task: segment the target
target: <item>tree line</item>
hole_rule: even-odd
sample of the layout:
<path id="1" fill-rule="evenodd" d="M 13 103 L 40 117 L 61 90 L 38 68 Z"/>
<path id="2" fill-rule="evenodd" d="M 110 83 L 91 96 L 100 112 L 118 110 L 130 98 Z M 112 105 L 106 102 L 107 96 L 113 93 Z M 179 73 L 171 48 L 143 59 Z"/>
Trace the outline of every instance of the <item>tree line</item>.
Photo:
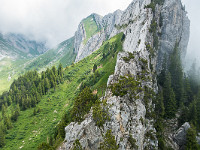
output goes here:
<path id="1" fill-rule="evenodd" d="M 63 82 L 63 68 L 61 64 L 58 66 L 58 70 L 54 65 L 51 69 L 47 68 L 47 71 L 42 71 L 40 75 L 36 70 L 34 71 L 30 71 L 21 76 L 11 84 L 9 91 L 3 93 L 0 97 L 0 108 L 1 112 L 0 121 L 1 122 L 0 127 L 0 147 L 3 147 L 5 144 L 5 135 L 7 131 L 8 130 L 12 128 L 12 122 L 13 122 L 17 121 L 18 117 L 20 114 L 20 110 L 25 110 L 32 107 L 36 107 L 36 104 L 40 102 L 42 96 L 48 94 L 49 90 L 52 88 L 56 89 L 56 86 Z M 7 112 L 9 106 L 13 105 L 11 106 L 13 106 L 11 110 L 11 114 Z"/>

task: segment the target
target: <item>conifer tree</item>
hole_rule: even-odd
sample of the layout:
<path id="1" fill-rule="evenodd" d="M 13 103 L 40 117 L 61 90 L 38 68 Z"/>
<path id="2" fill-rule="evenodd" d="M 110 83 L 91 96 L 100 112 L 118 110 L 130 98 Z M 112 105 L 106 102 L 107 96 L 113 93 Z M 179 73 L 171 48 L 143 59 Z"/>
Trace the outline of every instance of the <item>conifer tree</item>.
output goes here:
<path id="1" fill-rule="evenodd" d="M 4 124 L 7 130 L 11 129 L 12 127 L 12 125 L 11 120 L 9 116 L 4 116 Z"/>
<path id="2" fill-rule="evenodd" d="M 163 90 L 164 105 L 165 107 L 165 117 L 168 118 L 173 118 L 175 116 L 176 108 L 176 104 L 175 95 L 173 90 L 171 86 L 171 76 L 169 72 L 167 72 L 165 78 L 165 80 Z"/>
<path id="3" fill-rule="evenodd" d="M 191 87 L 191 91 L 192 89 L 193 94 L 197 94 L 198 90 L 198 77 L 197 66 L 196 61 L 194 61 L 188 73 L 188 76 Z"/>
<path id="4" fill-rule="evenodd" d="M 45 78 L 44 83 L 45 90 L 45 94 L 47 94 L 48 93 L 50 88 L 50 84 L 48 78 Z"/>
<path id="5" fill-rule="evenodd" d="M 18 103 L 15 109 L 15 111 L 13 111 L 11 118 L 12 121 L 17 121 L 18 117 L 20 114 L 20 109 Z"/>
<path id="6" fill-rule="evenodd" d="M 0 130 L 0 148 L 2 148 L 5 144 L 5 135 L 1 127 Z"/>
<path id="7" fill-rule="evenodd" d="M 190 104 L 189 109 L 189 120 L 195 127 L 197 124 L 197 114 L 196 101 L 194 101 Z"/>
<path id="8" fill-rule="evenodd" d="M 158 77 L 158 82 L 162 87 L 164 85 L 165 77 L 165 75 L 167 71 L 167 56 L 165 53 L 164 58 L 162 64 L 162 68 L 160 73 Z"/>
<path id="9" fill-rule="evenodd" d="M 61 63 L 60 62 L 58 69 L 58 75 L 62 77 L 63 75 L 63 68 Z"/>
<path id="10" fill-rule="evenodd" d="M 200 91 L 197 97 L 196 107 L 197 113 L 197 125 L 198 123 L 197 129 L 200 130 Z"/>
<path id="11" fill-rule="evenodd" d="M 189 110 L 188 107 L 187 107 L 183 105 L 181 107 L 181 113 L 179 118 L 178 119 L 178 125 L 180 126 L 184 124 L 184 123 L 189 121 L 189 116 L 188 118 L 189 114 Z"/>
<path id="12" fill-rule="evenodd" d="M 157 99 L 156 104 L 155 111 L 156 111 L 159 117 L 164 117 L 165 111 L 163 99 L 163 91 L 161 90 L 158 95 L 156 101 Z"/>
<path id="13" fill-rule="evenodd" d="M 89 112 L 90 108 L 91 108 L 92 104 L 94 104 L 97 98 L 94 94 L 93 96 L 91 89 L 90 91 L 90 88 L 86 87 L 87 88 L 84 88 L 82 92 L 76 97 L 73 109 L 72 110 L 72 116 L 74 120 L 79 122 L 82 121 L 84 115 L 88 112 Z"/>
<path id="14" fill-rule="evenodd" d="M 103 136 L 104 141 L 100 144 L 100 150 L 117 150 L 119 147 L 116 142 L 115 138 L 112 134 L 112 131 L 111 130 L 107 130 L 107 131 L 104 137 Z"/>
<path id="15" fill-rule="evenodd" d="M 45 79 L 46 78 L 45 73 L 43 70 L 41 74 L 42 79 Z"/>
<path id="16" fill-rule="evenodd" d="M 186 139 L 186 150 L 198 150 L 198 147 L 196 137 L 196 132 L 194 127 L 193 126 L 187 130 Z"/>
<path id="17" fill-rule="evenodd" d="M 97 65 L 95 64 L 94 63 L 93 70 L 93 72 L 94 74 L 97 68 Z"/>
<path id="18" fill-rule="evenodd" d="M 36 105 L 36 97 L 35 96 L 31 98 L 31 107 L 35 107 Z"/>
<path id="19" fill-rule="evenodd" d="M 78 139 L 77 138 L 73 144 L 73 149 L 71 150 L 83 150 L 83 149 Z"/>
<path id="20" fill-rule="evenodd" d="M 193 95 L 190 84 L 188 77 L 187 76 L 184 80 L 184 86 L 183 101 L 182 102 L 187 106 L 189 106 L 190 102 L 191 103 L 193 99 Z"/>
<path id="21" fill-rule="evenodd" d="M 4 104 L 2 106 L 2 118 L 4 118 L 6 112 L 6 108 Z"/>
<path id="22" fill-rule="evenodd" d="M 178 43 L 176 43 L 172 54 L 170 58 L 170 62 L 169 69 L 171 76 L 171 83 L 174 93 L 175 93 L 175 97 L 177 102 L 177 106 L 180 106 L 181 101 L 183 97 L 183 72 L 182 65 L 181 61 L 180 54 L 178 46 L 179 46 Z"/>
<path id="23" fill-rule="evenodd" d="M 28 106 L 27 107 L 27 102 L 22 96 L 22 104 L 21 105 L 23 110 L 25 110 Z"/>
<path id="24" fill-rule="evenodd" d="M 10 106 L 12 102 L 12 101 L 10 94 L 7 98 L 8 107 L 9 106 Z"/>
<path id="25" fill-rule="evenodd" d="M 19 117 L 20 113 L 20 108 L 18 103 L 16 106 L 16 113 Z"/>
<path id="26" fill-rule="evenodd" d="M 52 70 L 55 76 L 57 76 L 57 70 L 55 66 L 54 67 L 53 65 Z"/>

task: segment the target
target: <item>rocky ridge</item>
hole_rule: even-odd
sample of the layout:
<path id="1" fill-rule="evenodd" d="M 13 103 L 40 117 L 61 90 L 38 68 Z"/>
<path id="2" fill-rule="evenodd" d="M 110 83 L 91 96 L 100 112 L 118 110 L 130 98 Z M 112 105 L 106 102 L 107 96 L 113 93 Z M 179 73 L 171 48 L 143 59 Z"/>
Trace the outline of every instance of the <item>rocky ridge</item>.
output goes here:
<path id="1" fill-rule="evenodd" d="M 156 6 L 156 11 L 154 14 L 150 8 L 145 8 L 145 6 L 151 3 L 151 0 L 134 0 L 124 12 L 117 11 L 113 14 L 110 14 L 102 18 L 95 15 L 99 23 L 96 23 L 103 28 L 99 33 L 92 36 L 84 46 L 83 41 L 85 37 L 84 25 L 80 24 L 75 36 L 75 50 L 78 54 L 76 60 L 77 61 L 87 56 L 100 46 L 104 40 L 121 32 L 125 33 L 125 40 L 123 46 L 123 52 L 118 53 L 117 61 L 114 74 L 109 77 L 107 85 L 110 85 L 119 81 L 120 77 L 129 75 L 135 77 L 143 73 L 144 69 L 144 62 L 147 62 L 145 66 L 145 74 L 146 80 L 138 79 L 141 81 L 142 89 L 146 87 L 155 93 L 157 92 L 156 71 L 156 67 L 162 60 L 163 53 L 169 53 L 172 51 L 176 41 L 178 40 L 180 48 L 184 47 L 181 52 L 185 53 L 189 37 L 189 21 L 186 15 L 185 11 L 182 7 L 181 1 L 170 0 L 165 2 L 163 6 Z M 63 149 L 71 149 L 75 140 L 78 138 L 83 148 L 88 149 L 97 149 L 102 141 L 102 137 L 108 129 L 112 129 L 112 133 L 115 137 L 120 149 L 131 149 L 131 144 L 128 139 L 129 139 L 130 135 L 135 139 L 135 143 L 138 150 L 147 149 L 158 149 L 158 142 L 156 138 L 156 131 L 153 126 L 154 122 L 154 118 L 147 116 L 154 108 L 151 97 L 148 97 L 145 101 L 145 91 L 139 92 L 136 99 L 130 99 L 128 94 L 122 97 L 114 96 L 109 88 L 108 88 L 102 100 L 106 98 L 109 109 L 109 113 L 111 117 L 111 120 L 106 122 L 102 128 L 96 127 L 92 115 L 92 111 L 86 116 L 84 121 L 80 123 L 71 122 L 65 129 L 66 133 L 64 147 Z M 153 47 L 153 35 L 148 31 L 154 18 L 158 23 L 161 17 L 164 18 L 162 25 L 157 29 L 161 32 L 161 36 L 159 37 L 160 45 L 157 52 L 154 48 L 155 57 L 153 57 L 147 46 Z M 134 54 L 134 59 L 132 59 L 128 62 L 124 61 L 123 57 L 129 57 L 129 53 Z M 177 34 L 172 34 L 175 30 Z M 87 48 L 89 47 L 93 50 L 91 51 Z M 165 10 L 169 11 L 167 15 Z M 181 12 L 182 16 L 180 18 L 179 16 Z M 183 24 L 184 20 L 187 22 Z M 173 27 L 175 23 L 176 28 Z"/>

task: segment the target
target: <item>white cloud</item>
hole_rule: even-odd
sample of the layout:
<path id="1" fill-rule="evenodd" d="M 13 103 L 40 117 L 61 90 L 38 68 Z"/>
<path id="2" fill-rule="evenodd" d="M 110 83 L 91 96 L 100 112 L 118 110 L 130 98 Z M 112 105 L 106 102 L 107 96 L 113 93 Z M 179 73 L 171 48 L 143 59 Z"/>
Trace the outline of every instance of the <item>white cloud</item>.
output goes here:
<path id="1" fill-rule="evenodd" d="M 57 44 L 62 41 L 73 36 L 74 32 L 75 32 L 80 21 L 92 13 L 97 13 L 101 15 L 104 15 L 117 9 L 125 9 L 132 0 L 71 0 L 0 0 L 0 32 L 4 33 L 9 32 L 21 33 L 26 35 L 33 39 L 47 41 L 48 44 L 52 46 Z"/>

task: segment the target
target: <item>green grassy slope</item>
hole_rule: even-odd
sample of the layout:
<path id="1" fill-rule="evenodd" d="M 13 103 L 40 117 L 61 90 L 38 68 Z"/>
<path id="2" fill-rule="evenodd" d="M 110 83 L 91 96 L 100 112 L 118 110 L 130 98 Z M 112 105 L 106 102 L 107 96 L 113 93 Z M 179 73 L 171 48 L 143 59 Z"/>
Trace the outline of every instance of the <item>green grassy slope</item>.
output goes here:
<path id="1" fill-rule="evenodd" d="M 35 116 L 33 116 L 33 108 L 21 112 L 18 121 L 14 124 L 13 128 L 9 130 L 6 136 L 6 145 L 2 150 L 13 150 L 17 149 L 28 150 L 37 149 L 38 144 L 47 141 L 47 138 L 49 138 L 49 135 L 53 135 L 54 130 L 64 112 L 66 112 L 72 107 L 74 99 L 79 92 L 79 88 L 83 82 L 88 83 L 90 82 L 89 78 L 93 75 L 92 69 L 95 63 L 99 67 L 96 69 L 100 72 L 101 78 L 97 80 L 94 84 L 91 84 L 91 90 L 98 90 L 98 95 L 101 96 L 102 92 L 102 87 L 105 87 L 109 76 L 114 73 L 115 64 L 116 64 L 117 53 L 122 50 L 122 41 L 121 43 L 122 34 L 120 34 L 105 42 L 101 48 L 82 60 L 77 63 L 70 66 L 65 69 L 64 74 L 65 79 L 64 83 L 56 88 L 56 91 L 50 90 L 49 94 L 44 96 L 36 107 L 41 109 L 41 112 Z M 103 59 L 103 53 L 105 57 Z"/>
<path id="2" fill-rule="evenodd" d="M 90 15 L 90 16 L 83 20 L 84 27 L 86 32 L 86 39 L 84 40 L 84 44 L 86 44 L 89 38 L 95 34 L 95 33 L 99 32 L 100 29 L 98 27 L 96 23 L 93 15 Z"/>
<path id="3" fill-rule="evenodd" d="M 15 58 L 5 57 L 0 60 L 0 94 L 4 91 L 9 89 L 9 87 L 13 80 L 21 73 L 23 73 L 23 64 L 24 64 L 31 58 L 28 58 L 27 54 L 23 52 L 18 49 L 17 49 L 12 46 L 0 36 L 0 49 L 9 54 L 9 56 L 13 57 Z M 9 75 L 11 76 L 11 79 L 8 79 Z"/>
<path id="4" fill-rule="evenodd" d="M 55 65 L 58 66 L 60 62 L 63 66 L 66 66 L 71 65 L 72 62 L 74 62 L 76 55 L 73 51 L 73 48 L 74 38 L 70 38 L 70 39 L 63 42 L 58 45 L 56 49 L 52 49 L 41 55 L 35 58 L 27 58 L 24 53 L 23 55 L 19 50 L 19 58 L 15 60 L 13 60 L 9 58 L 5 58 L 1 60 L 0 61 L 0 94 L 4 91 L 8 90 L 10 85 L 14 79 L 15 79 L 21 74 L 27 71 L 36 69 L 37 70 L 44 70 L 48 67 Z M 8 47 L 7 48 L 10 52 L 14 48 L 6 46 Z M 9 75 L 11 76 L 11 80 L 8 80 Z M 5 45 L 6 43 L 3 42 Z"/>
<path id="5" fill-rule="evenodd" d="M 35 69 L 37 70 L 44 69 L 53 65 L 59 65 L 57 64 L 62 63 L 63 66 L 71 65 L 71 64 L 75 59 L 76 54 L 73 53 L 73 50 L 74 38 L 71 38 L 61 43 L 55 48 L 47 51 L 47 52 L 33 60 L 27 65 L 25 69 L 27 70 L 31 70 Z"/>

